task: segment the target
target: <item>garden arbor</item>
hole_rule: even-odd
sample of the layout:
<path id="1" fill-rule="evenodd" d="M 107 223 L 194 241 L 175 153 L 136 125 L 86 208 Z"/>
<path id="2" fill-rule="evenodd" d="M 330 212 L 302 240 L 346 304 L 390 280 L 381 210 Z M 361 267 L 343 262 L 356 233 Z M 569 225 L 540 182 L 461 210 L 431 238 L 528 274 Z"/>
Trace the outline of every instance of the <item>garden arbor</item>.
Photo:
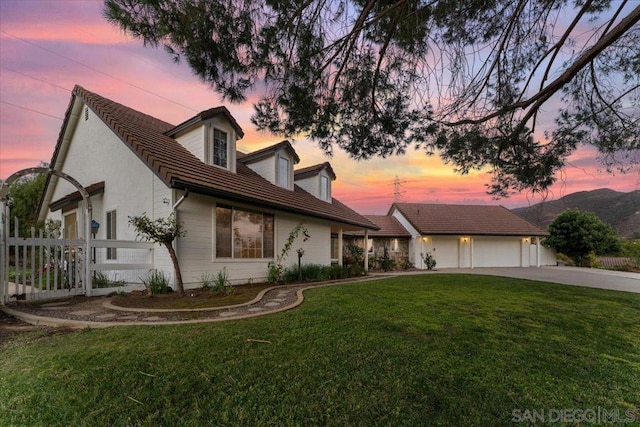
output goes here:
<path id="1" fill-rule="evenodd" d="M 5 304 L 10 297 L 9 287 L 10 248 L 14 248 L 14 277 L 12 285 L 16 298 L 35 295 L 36 285 L 39 291 L 47 291 L 48 296 L 63 288 L 68 293 L 72 291 L 89 295 L 91 287 L 91 265 L 87 256 L 91 249 L 91 232 L 92 206 L 89 193 L 76 179 L 62 172 L 44 167 L 35 167 L 21 170 L 11 175 L 1 184 L 0 193 L 0 305 Z M 30 236 L 19 236 L 16 227 L 12 236 L 10 218 L 11 202 L 9 198 L 9 187 L 20 178 L 31 174 L 41 174 L 54 175 L 67 181 L 75 187 L 84 201 L 84 214 L 78 228 L 83 233 L 73 240 L 55 239 L 51 236 L 35 235 L 33 228 Z M 63 272 L 58 283 L 58 268 Z M 45 265 L 47 274 L 41 274 Z"/>

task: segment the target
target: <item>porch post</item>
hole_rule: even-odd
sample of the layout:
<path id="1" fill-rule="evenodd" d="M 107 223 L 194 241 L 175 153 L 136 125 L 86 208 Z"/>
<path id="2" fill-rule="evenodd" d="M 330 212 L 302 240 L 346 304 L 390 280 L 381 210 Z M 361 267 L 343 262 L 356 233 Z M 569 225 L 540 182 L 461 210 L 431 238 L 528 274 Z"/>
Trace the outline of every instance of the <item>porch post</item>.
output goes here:
<path id="1" fill-rule="evenodd" d="M 368 262 L 368 229 L 365 229 L 364 234 L 364 268 L 365 272 L 368 272 L 369 267 Z"/>
<path id="2" fill-rule="evenodd" d="M 541 264 L 540 259 L 540 239 L 537 235 L 536 240 L 536 266 L 539 267 L 540 267 Z"/>
<path id="3" fill-rule="evenodd" d="M 474 267 L 474 240 L 473 236 L 470 236 L 469 238 L 470 250 L 470 268 L 473 269 Z"/>
<path id="4" fill-rule="evenodd" d="M 85 224 L 85 241 L 84 266 L 85 264 L 84 273 L 85 292 L 86 296 L 91 296 L 92 288 L 92 276 L 91 272 L 93 267 L 91 254 L 92 242 L 91 240 L 92 236 L 91 232 L 92 212 L 92 206 L 90 201 L 85 200 L 85 216 L 84 220 Z"/>
<path id="5" fill-rule="evenodd" d="M 8 298 L 8 254 L 7 247 L 8 241 L 7 242 L 8 219 L 8 209 L 5 202 L 0 202 L 2 205 L 2 209 L 0 212 L 0 286 L 0 305 L 4 305 Z"/>
<path id="6" fill-rule="evenodd" d="M 338 236 L 338 254 L 337 252 L 338 260 L 338 264 L 339 266 L 343 266 L 343 231 L 342 226 L 339 227 Z"/>

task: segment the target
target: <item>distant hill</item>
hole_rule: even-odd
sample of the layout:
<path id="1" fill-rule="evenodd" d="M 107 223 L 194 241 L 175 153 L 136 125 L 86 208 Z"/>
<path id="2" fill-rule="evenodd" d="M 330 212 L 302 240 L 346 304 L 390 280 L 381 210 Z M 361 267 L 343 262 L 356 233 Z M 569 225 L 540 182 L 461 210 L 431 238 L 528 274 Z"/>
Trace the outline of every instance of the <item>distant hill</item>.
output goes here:
<path id="1" fill-rule="evenodd" d="M 620 236 L 628 238 L 634 234 L 640 232 L 640 191 L 636 190 L 628 193 L 620 192 L 604 188 L 595 190 L 572 193 L 559 199 L 540 203 L 532 206 L 512 209 L 512 211 L 536 225 L 545 229 L 559 214 L 568 209 L 579 209 L 583 211 L 592 212 L 605 222 L 615 227 Z"/>

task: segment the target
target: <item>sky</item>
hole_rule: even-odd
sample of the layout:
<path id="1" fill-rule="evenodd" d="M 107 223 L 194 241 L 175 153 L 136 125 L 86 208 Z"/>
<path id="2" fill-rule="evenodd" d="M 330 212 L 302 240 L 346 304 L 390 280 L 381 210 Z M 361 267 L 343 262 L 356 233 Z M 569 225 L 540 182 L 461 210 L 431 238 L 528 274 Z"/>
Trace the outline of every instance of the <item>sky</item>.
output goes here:
<path id="1" fill-rule="evenodd" d="M 238 143 L 238 150 L 249 152 L 280 142 L 281 137 L 256 131 L 249 119 L 253 110 L 251 104 L 225 104 L 219 96 L 191 72 L 187 64 L 175 64 L 163 50 L 143 46 L 142 42 L 126 35 L 102 17 L 102 0 L 0 0 L 0 179 L 5 179 L 16 171 L 50 161 L 74 85 L 78 84 L 107 98 L 171 123 L 178 124 L 199 112 L 215 106 L 226 105 L 246 133 Z M 485 192 L 491 176 L 482 170 L 459 176 L 437 157 L 429 157 L 420 151 L 409 151 L 404 155 L 364 161 L 353 160 L 337 149 L 330 159 L 313 143 L 304 139 L 297 139 L 292 142 L 301 160 L 297 168 L 329 161 L 337 175 L 332 191 L 334 196 L 361 214 L 385 214 L 394 201 L 429 203 L 474 204 L 498 204 L 511 208 L 532 205 L 543 200 L 541 196 L 524 192 L 496 200 Z M 640 168 L 625 174 L 609 174 L 599 168 L 593 150 L 582 148 L 572 155 L 567 166 L 546 196 L 548 201 L 570 193 L 606 187 L 623 192 L 640 190 Z"/>

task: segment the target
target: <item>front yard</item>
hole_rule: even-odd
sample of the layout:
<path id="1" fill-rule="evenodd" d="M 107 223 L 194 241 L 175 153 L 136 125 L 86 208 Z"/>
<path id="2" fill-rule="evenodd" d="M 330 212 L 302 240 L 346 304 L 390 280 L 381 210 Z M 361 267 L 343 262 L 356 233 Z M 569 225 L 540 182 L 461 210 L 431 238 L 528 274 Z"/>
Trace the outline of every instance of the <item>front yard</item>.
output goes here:
<path id="1" fill-rule="evenodd" d="M 295 310 L 271 316 L 240 321 L 182 326 L 128 327 L 94 330 L 53 336 L 36 332 L 17 335 L 0 344 L 0 425 L 291 425 L 509 425 L 516 421 L 530 421 L 532 416 L 591 416 L 591 410 L 603 410 L 620 420 L 640 420 L 640 295 L 495 277 L 435 274 L 388 279 L 305 291 L 306 301 Z"/>

